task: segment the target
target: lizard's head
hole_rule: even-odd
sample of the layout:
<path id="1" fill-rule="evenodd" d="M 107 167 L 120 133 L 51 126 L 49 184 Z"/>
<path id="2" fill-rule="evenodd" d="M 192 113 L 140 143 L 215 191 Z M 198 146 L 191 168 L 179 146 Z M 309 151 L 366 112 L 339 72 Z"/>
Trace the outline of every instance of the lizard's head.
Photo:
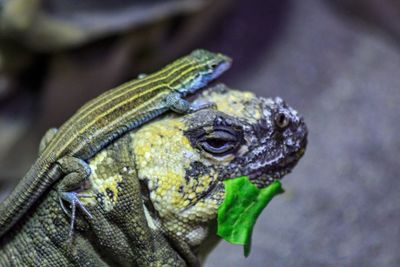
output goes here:
<path id="1" fill-rule="evenodd" d="M 135 161 L 138 176 L 148 189 L 149 198 L 164 226 L 171 234 L 183 239 L 192 246 L 199 245 L 207 234 L 207 223 L 216 218 L 216 213 L 224 197 L 224 189 L 223 180 L 244 175 L 249 176 L 254 184 L 261 187 L 268 185 L 272 180 L 279 179 L 291 170 L 304 153 L 306 145 L 307 129 L 302 118 L 279 98 L 273 99 L 257 98 L 253 93 L 229 90 L 221 84 L 203 93 L 195 102 L 202 104 L 206 102 L 215 102 L 217 109 L 205 109 L 183 116 L 171 116 L 151 122 L 140 128 L 133 138 Z"/>
<path id="2" fill-rule="evenodd" d="M 263 114 L 257 125 L 253 128 L 254 133 L 258 133 L 257 138 L 253 140 L 254 144 L 250 145 L 245 160 L 248 164 L 243 168 L 242 172 L 247 174 L 252 182 L 253 182 L 259 187 L 263 187 L 267 186 L 275 180 L 278 180 L 291 171 L 298 161 L 303 155 L 305 151 L 307 143 L 307 127 L 302 117 L 292 108 L 285 103 L 280 97 L 273 99 L 260 98 L 260 103 Z"/>
<path id="3" fill-rule="evenodd" d="M 215 53 L 202 49 L 197 49 L 176 63 L 176 68 L 180 69 L 179 74 L 179 79 L 174 82 L 171 86 L 175 88 L 179 92 L 185 95 L 189 93 L 192 93 L 198 89 L 204 87 L 209 82 L 220 76 L 224 72 L 231 66 L 232 59 L 220 53 Z"/>
<path id="4" fill-rule="evenodd" d="M 254 134 L 258 132 L 258 136 L 253 141 L 254 143 L 249 146 L 250 150 L 246 153 L 245 160 L 248 163 L 241 171 L 249 176 L 250 180 L 259 187 L 266 187 L 275 180 L 278 180 L 291 171 L 298 161 L 303 155 L 305 151 L 307 143 L 307 127 L 302 117 L 293 109 L 284 102 L 280 97 L 273 99 L 260 98 L 260 103 L 263 114 L 257 125 L 253 128 Z"/>
<path id="5" fill-rule="evenodd" d="M 265 187 L 289 173 L 305 152 L 307 141 L 307 129 L 303 119 L 300 115 L 280 98 L 256 98 L 250 93 L 236 93 L 226 90 L 222 85 L 215 89 L 205 93 L 203 97 L 216 103 L 219 110 L 225 112 L 211 111 L 202 111 L 189 123 L 191 127 L 186 133 L 193 146 L 200 150 L 203 155 L 220 163 L 222 167 L 218 170 L 220 180 L 244 175 L 249 176 L 250 180 L 259 187 Z"/>

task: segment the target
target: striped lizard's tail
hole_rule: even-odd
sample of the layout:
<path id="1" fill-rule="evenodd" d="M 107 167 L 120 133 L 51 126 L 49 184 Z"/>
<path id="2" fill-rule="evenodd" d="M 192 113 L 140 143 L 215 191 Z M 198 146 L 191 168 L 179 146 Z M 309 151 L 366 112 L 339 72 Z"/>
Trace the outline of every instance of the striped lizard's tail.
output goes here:
<path id="1" fill-rule="evenodd" d="M 40 157 L 39 158 L 30 169 L 28 172 L 17 185 L 7 198 L 0 204 L 0 238 L 12 227 L 18 222 L 18 221 L 46 190 L 53 183 L 61 176 L 61 171 L 57 164 L 54 164 L 56 160 L 52 157 L 44 159 Z"/>

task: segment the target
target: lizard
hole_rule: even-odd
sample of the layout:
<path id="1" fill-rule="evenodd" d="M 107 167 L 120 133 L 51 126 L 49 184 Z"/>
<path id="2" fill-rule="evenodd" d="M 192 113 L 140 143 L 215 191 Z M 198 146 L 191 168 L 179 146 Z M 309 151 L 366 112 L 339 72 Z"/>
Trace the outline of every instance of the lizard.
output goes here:
<path id="1" fill-rule="evenodd" d="M 280 98 L 258 98 L 252 93 L 232 90 L 220 84 L 207 90 L 192 103 L 200 104 L 210 102 L 215 103 L 216 109 L 204 109 L 181 116 L 167 114 L 127 133 L 96 154 L 88 163 L 92 171 L 88 178 L 91 184 L 84 192 L 94 197 L 82 199 L 95 220 L 87 220 L 84 213 L 78 214 L 76 228 L 72 244 L 68 242 L 69 221 L 56 201 L 58 197 L 56 185 L 41 199 L 37 206 L 12 229 L 0 243 L 0 266 L 7 266 L 201 266 L 207 253 L 217 242 L 215 227 L 217 209 L 224 198 L 224 180 L 241 175 L 248 175 L 252 183 L 262 188 L 290 172 L 305 152 L 307 141 L 307 129 L 303 118 Z"/>
<path id="2" fill-rule="evenodd" d="M 75 205 L 88 212 L 81 203 L 78 195 L 75 191 L 89 175 L 91 171 L 86 161 L 107 145 L 129 130 L 135 128 L 169 110 L 181 113 L 192 112 L 196 107 L 192 106 L 184 97 L 195 92 L 220 75 L 230 67 L 231 59 L 223 54 L 210 52 L 202 49 L 198 49 L 168 65 L 160 71 L 154 73 L 123 84 L 100 95 L 83 106 L 68 120 L 58 129 L 50 129 L 43 138 L 41 153 L 31 168 L 7 198 L 0 205 L 0 238 L 21 217 L 54 182 L 63 177 L 63 182 L 59 184 L 59 196 L 73 204 L 72 210 L 75 215 Z M 73 227 L 74 217 L 71 219 L 71 230 Z M 43 144 L 47 144 L 45 148 Z"/>

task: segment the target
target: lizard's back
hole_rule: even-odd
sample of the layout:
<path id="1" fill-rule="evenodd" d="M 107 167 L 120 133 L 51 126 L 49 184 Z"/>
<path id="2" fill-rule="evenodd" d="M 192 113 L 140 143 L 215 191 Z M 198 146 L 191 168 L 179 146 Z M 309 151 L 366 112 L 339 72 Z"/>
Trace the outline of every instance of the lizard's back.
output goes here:
<path id="1" fill-rule="evenodd" d="M 34 203 L 49 186 L 59 179 L 62 173 L 59 167 L 56 163 L 59 159 L 66 156 L 70 156 L 85 160 L 89 159 L 98 151 L 126 131 L 144 122 L 145 118 L 141 118 L 140 115 L 147 106 L 140 109 L 140 101 L 144 101 L 135 91 L 136 86 L 140 86 L 144 81 L 136 82 L 131 85 L 132 89 L 119 87 L 104 94 L 98 98 L 102 99 L 107 96 L 110 101 L 102 104 L 98 99 L 92 100 L 85 105 L 61 127 L 30 169 L 13 191 L 0 205 L 0 236 L 19 219 L 18 213 L 22 213 Z M 122 88 L 127 90 L 119 97 L 110 98 L 116 92 L 120 92 Z M 146 97 L 155 97 L 158 92 L 148 90 Z M 158 110 L 154 113 L 160 113 L 165 110 Z M 137 120 L 131 120 L 137 115 Z M 127 101 L 122 101 L 122 97 Z M 154 118 L 158 114 L 153 114 Z M 116 116 L 117 113 L 122 116 Z M 113 116 L 118 119 L 112 119 Z M 127 112 L 131 109 L 131 113 Z"/>
<path id="2" fill-rule="evenodd" d="M 126 132 L 150 120 L 167 111 L 170 107 L 165 102 L 166 96 L 180 87 L 184 89 L 181 93 L 183 97 L 190 86 L 199 88 L 203 86 L 203 81 L 193 78 L 209 66 L 216 67 L 212 64 L 216 59 L 225 64 L 223 71 L 229 66 L 228 58 L 220 54 L 215 54 L 202 50 L 199 52 L 206 53 L 207 57 L 199 57 L 196 51 L 187 56 L 177 60 L 156 73 L 147 76 L 121 85 L 104 93 L 98 97 L 90 101 L 81 108 L 67 121 L 63 124 L 28 172 L 8 197 L 0 205 L 0 238 L 15 223 L 52 184 L 60 178 L 62 171 L 56 162 L 67 155 L 86 161 L 111 142 Z M 213 79 L 223 72 L 213 73 L 214 69 L 209 69 L 205 81 Z"/>

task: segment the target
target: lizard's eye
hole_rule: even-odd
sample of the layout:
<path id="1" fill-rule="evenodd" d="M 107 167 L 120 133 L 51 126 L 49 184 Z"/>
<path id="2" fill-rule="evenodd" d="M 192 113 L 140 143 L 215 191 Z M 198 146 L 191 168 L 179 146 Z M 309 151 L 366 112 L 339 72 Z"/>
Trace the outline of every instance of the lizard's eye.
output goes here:
<path id="1" fill-rule="evenodd" d="M 287 127 L 289 125 L 290 121 L 290 120 L 286 114 L 281 112 L 280 112 L 276 114 L 274 120 L 275 118 L 275 123 L 278 127 L 282 129 Z"/>
<path id="2" fill-rule="evenodd" d="M 212 69 L 216 69 L 217 68 L 219 64 L 215 62 L 213 64 L 212 62 L 210 66 Z"/>
<path id="3" fill-rule="evenodd" d="M 215 130 L 212 132 L 204 135 L 200 138 L 198 142 L 198 146 L 203 150 L 209 153 L 214 154 L 221 155 L 226 154 L 234 150 L 238 145 L 238 139 L 234 134 L 229 132 L 225 130 Z"/>

